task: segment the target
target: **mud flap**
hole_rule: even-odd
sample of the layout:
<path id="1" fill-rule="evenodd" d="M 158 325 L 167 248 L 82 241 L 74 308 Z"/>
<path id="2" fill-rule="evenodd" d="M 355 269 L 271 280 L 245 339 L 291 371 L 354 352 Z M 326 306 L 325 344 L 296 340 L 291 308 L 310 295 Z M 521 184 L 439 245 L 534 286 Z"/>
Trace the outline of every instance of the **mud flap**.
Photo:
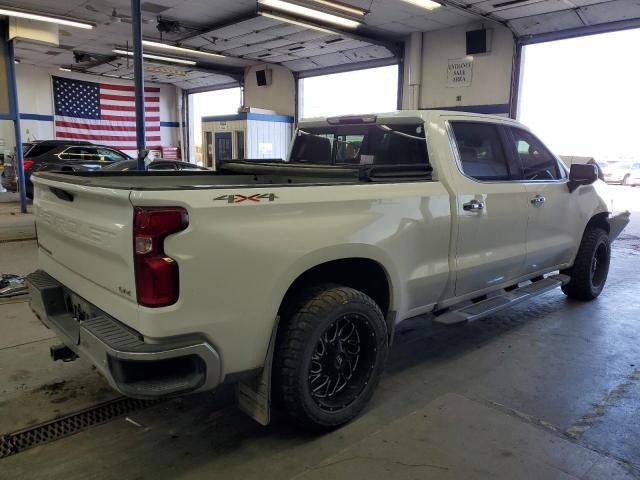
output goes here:
<path id="1" fill-rule="evenodd" d="M 609 217 L 610 230 L 609 237 L 610 241 L 615 240 L 630 221 L 630 211 L 626 211 L 617 215 Z"/>
<path id="2" fill-rule="evenodd" d="M 264 426 L 270 425 L 271 419 L 271 373 L 278 325 L 281 318 L 277 317 L 275 326 L 272 333 L 262 373 L 244 380 L 237 384 L 236 391 L 237 403 L 240 409 L 259 423 Z"/>

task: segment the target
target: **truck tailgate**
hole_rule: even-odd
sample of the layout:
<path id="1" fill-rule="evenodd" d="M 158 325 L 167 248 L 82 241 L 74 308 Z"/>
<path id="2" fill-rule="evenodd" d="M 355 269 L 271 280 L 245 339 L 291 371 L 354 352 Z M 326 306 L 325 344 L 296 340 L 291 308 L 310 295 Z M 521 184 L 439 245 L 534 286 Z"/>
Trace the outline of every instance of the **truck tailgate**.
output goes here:
<path id="1" fill-rule="evenodd" d="M 79 185 L 57 180 L 39 178 L 36 174 L 32 179 L 36 187 L 34 207 L 39 248 L 39 266 L 65 286 L 114 317 L 135 329 L 137 323 L 138 309 L 135 294 L 132 229 L 133 208 L 129 200 L 129 191 Z"/>

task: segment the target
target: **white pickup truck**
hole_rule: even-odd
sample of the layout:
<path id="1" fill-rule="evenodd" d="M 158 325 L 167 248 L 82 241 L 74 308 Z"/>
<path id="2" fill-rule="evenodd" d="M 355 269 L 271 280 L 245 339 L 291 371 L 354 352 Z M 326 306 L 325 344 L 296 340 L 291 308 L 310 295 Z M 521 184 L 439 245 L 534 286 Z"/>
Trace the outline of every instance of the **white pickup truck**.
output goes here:
<path id="1" fill-rule="evenodd" d="M 505 118 L 444 111 L 406 111 L 372 116 L 319 119 L 300 122 L 286 163 L 229 162 L 219 172 L 150 172 L 40 173 L 33 176 L 40 269 L 28 277 L 33 312 L 64 341 L 51 355 L 68 360 L 79 354 L 90 359 L 120 393 L 139 398 L 158 398 L 212 389 L 224 382 L 237 382 L 240 405 L 262 423 L 268 423 L 272 403 L 302 426 L 331 428 L 349 421 L 363 409 L 379 381 L 396 326 L 404 319 L 431 312 L 435 323 L 451 324 L 472 321 L 558 286 L 570 297 L 586 301 L 596 298 L 603 289 L 609 269 L 610 243 L 628 222 L 628 214 L 612 217 L 594 165 L 573 165 L 570 171 L 523 125 Z"/>

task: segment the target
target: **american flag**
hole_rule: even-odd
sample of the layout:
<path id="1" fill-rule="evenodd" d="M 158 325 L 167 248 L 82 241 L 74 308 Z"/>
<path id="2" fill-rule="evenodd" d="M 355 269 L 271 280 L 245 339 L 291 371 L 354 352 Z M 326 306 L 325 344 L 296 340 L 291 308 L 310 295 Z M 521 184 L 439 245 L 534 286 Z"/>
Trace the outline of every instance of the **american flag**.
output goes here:
<path id="1" fill-rule="evenodd" d="M 55 111 L 55 131 L 56 139 L 86 140 L 113 147 L 131 154 L 136 152 L 135 98 L 133 86 L 90 82 L 57 77 L 53 77 L 53 87 Z M 152 149 L 159 148 L 161 143 L 160 128 L 160 112 L 159 97 L 160 89 L 156 87 L 145 87 L 145 96 L 146 147 Z"/>

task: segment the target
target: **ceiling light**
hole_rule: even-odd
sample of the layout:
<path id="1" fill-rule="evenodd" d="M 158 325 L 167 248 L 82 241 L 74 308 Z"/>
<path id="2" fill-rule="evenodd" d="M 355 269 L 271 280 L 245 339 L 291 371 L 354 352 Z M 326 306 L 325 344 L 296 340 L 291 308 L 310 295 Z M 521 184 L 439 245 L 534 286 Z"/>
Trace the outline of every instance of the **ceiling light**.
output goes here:
<path id="1" fill-rule="evenodd" d="M 431 0 L 403 0 L 407 3 L 409 3 L 422 8 L 429 10 L 433 10 L 438 8 L 442 6 L 442 4 L 438 2 Z"/>
<path id="2" fill-rule="evenodd" d="M 154 48 L 166 49 L 169 50 L 192 54 L 202 55 L 223 58 L 226 56 L 220 54 L 209 52 L 193 49 L 181 47 L 174 45 L 159 42 L 144 40 L 141 42 L 146 46 Z"/>
<path id="3" fill-rule="evenodd" d="M 307 7 L 282 0 L 258 0 L 259 5 L 273 8 L 313 19 L 335 24 L 343 27 L 354 28 L 360 25 L 361 22 Z"/>
<path id="4" fill-rule="evenodd" d="M 28 12 L 23 10 L 15 9 L 3 6 L 0 6 L 0 15 L 15 17 L 57 24 L 85 29 L 93 29 L 94 25 L 90 23 L 79 21 L 66 18 L 40 14 Z"/>
<path id="5" fill-rule="evenodd" d="M 71 72 L 72 70 L 69 68 L 63 67 L 59 67 L 59 71 L 67 72 Z"/>
<path id="6" fill-rule="evenodd" d="M 285 16 L 281 16 L 274 14 L 259 11 L 258 14 L 263 16 L 296 25 L 316 30 L 323 32 L 332 34 L 336 34 L 337 32 L 332 31 L 326 28 L 325 28 L 301 21 L 295 20 Z"/>
<path id="7" fill-rule="evenodd" d="M 364 16 L 369 12 L 363 9 L 340 3 L 335 2 L 328 0 L 310 0 L 312 1 L 334 9 L 341 10 L 347 13 L 354 15 L 360 16 Z"/>
<path id="8" fill-rule="evenodd" d="M 188 65 L 196 65 L 196 62 L 191 60 L 179 59 L 171 57 L 167 57 L 151 54 L 144 53 L 143 56 L 145 58 L 158 60 L 173 63 Z M 133 56 L 133 52 L 128 51 L 120 49 L 114 49 L 113 52 L 120 55 Z"/>

